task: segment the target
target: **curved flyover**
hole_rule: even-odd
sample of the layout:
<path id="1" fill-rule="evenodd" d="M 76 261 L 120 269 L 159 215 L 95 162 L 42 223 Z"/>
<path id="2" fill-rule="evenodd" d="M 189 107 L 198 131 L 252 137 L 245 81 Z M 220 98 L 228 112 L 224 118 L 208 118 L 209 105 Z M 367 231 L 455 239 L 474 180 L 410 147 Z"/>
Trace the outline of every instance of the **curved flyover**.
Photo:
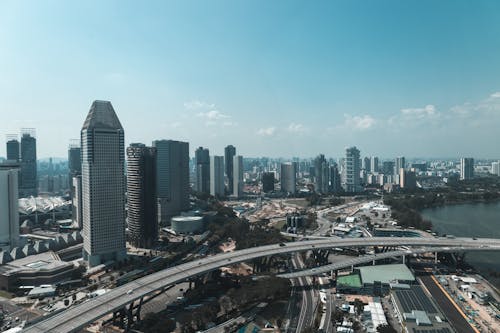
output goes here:
<path id="1" fill-rule="evenodd" d="M 345 239 L 326 239 L 276 244 L 246 249 L 212 256 L 190 262 L 163 270 L 136 280 L 114 289 L 103 295 L 72 307 L 62 312 L 24 329 L 23 332 L 30 333 L 43 333 L 48 332 L 59 333 L 76 332 L 102 317 L 120 309 L 132 302 L 170 285 L 178 283 L 195 276 L 206 273 L 227 265 L 251 260 L 259 257 L 318 249 L 350 247 L 379 246 L 458 247 L 464 247 L 470 249 L 496 249 L 500 250 L 500 240 L 494 239 L 482 239 L 460 238 L 453 239 L 441 238 L 427 238 L 381 237 L 375 238 Z"/>

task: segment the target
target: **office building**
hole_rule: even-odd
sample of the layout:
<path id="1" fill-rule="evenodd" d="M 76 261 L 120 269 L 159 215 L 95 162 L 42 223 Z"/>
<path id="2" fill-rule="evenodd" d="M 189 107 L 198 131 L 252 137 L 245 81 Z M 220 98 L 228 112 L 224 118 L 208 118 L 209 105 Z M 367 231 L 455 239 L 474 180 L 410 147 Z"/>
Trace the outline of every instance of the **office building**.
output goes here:
<path id="1" fill-rule="evenodd" d="M 79 175 L 81 175 L 81 149 L 78 143 L 74 142 L 76 143 L 71 143 L 68 148 L 68 167 L 69 173 L 68 175 L 70 184 L 71 186 L 72 180 L 73 178 Z M 72 198 L 74 194 L 72 190 L 71 193 Z"/>
<path id="2" fill-rule="evenodd" d="M 399 175 L 401 169 L 405 169 L 405 157 L 398 157 L 395 159 L 394 168 L 394 175 Z"/>
<path id="3" fill-rule="evenodd" d="M 370 160 L 370 169 L 371 173 L 378 173 L 379 171 L 379 161 L 378 157 L 376 157 L 372 156 Z"/>
<path id="4" fill-rule="evenodd" d="M 236 149 L 233 145 L 229 145 L 225 147 L 225 168 L 226 176 L 228 180 L 228 187 L 229 191 L 227 191 L 232 193 L 233 189 L 233 158 L 236 154 Z"/>
<path id="5" fill-rule="evenodd" d="M 82 168 L 83 240 L 83 256 L 90 268 L 111 260 L 120 261 L 126 257 L 125 230 L 125 186 L 124 163 L 124 131 L 110 101 L 94 101 L 81 130 Z"/>
<path id="6" fill-rule="evenodd" d="M 243 194 L 243 157 L 239 155 L 237 155 L 233 157 L 233 195 L 238 198 L 242 196 Z"/>
<path id="7" fill-rule="evenodd" d="M 341 178 L 337 163 L 333 163 L 329 168 L 329 191 L 334 194 L 338 194 L 342 191 L 341 182 Z"/>
<path id="8" fill-rule="evenodd" d="M 38 181 L 37 174 L 37 157 L 36 146 L 35 129 L 21 129 L 21 170 L 20 193 L 20 197 L 37 196 Z"/>
<path id="9" fill-rule="evenodd" d="M 315 158 L 314 163 L 315 175 L 314 179 L 315 191 L 319 193 L 324 193 L 322 194 L 328 193 L 329 177 L 329 165 L 322 153 Z"/>
<path id="10" fill-rule="evenodd" d="M 474 176 L 474 159 L 472 158 L 461 158 L 460 163 L 460 180 L 465 180 L 472 179 Z"/>
<path id="11" fill-rule="evenodd" d="M 493 175 L 500 176 L 500 161 L 496 161 L 498 162 L 492 162 L 491 168 L 491 172 Z"/>
<path id="12" fill-rule="evenodd" d="M 147 147 L 143 144 L 136 143 L 130 145 L 127 149 L 127 190 L 129 242 L 136 247 L 143 248 L 150 248 L 154 245 L 158 238 L 158 222 L 156 188 L 156 148 L 151 147 Z"/>
<path id="13" fill-rule="evenodd" d="M 382 173 L 385 175 L 392 175 L 394 174 L 395 162 L 393 161 L 384 161 L 382 164 Z"/>
<path id="14" fill-rule="evenodd" d="M 401 169 L 399 173 L 399 182 L 400 187 L 404 189 L 411 190 L 415 189 L 417 187 L 416 180 L 416 176 L 414 171 L 404 170 L 406 169 Z"/>
<path id="15" fill-rule="evenodd" d="M 275 174 L 272 172 L 264 172 L 262 175 L 262 190 L 264 193 L 273 192 L 275 189 L 274 184 L 275 186 Z"/>
<path id="16" fill-rule="evenodd" d="M 223 197 L 225 193 L 224 178 L 224 156 L 210 156 L 210 195 L 217 197 Z"/>
<path id="17" fill-rule="evenodd" d="M 346 156 L 344 160 L 344 165 L 342 181 L 342 186 L 346 192 L 351 193 L 355 193 L 361 191 L 360 178 L 360 158 L 359 160 L 360 151 L 355 147 L 346 148 Z"/>
<path id="18" fill-rule="evenodd" d="M 171 140 L 155 140 L 152 145 L 157 149 L 157 164 L 156 173 L 159 222 L 161 226 L 169 226 L 171 218 L 190 208 L 189 193 L 190 189 L 189 172 L 189 143 Z"/>
<path id="19" fill-rule="evenodd" d="M 6 150 L 7 154 L 7 160 L 14 161 L 18 162 L 20 157 L 20 144 L 18 140 L 18 138 L 16 134 L 10 134 L 12 135 L 7 135 Z"/>
<path id="20" fill-rule="evenodd" d="M 296 183 L 297 163 L 295 162 L 287 162 L 281 164 L 280 171 L 280 175 L 281 191 L 285 193 L 294 194 L 296 193 Z"/>
<path id="21" fill-rule="evenodd" d="M 362 164 L 361 168 L 367 172 L 368 173 L 372 172 L 371 171 L 371 161 L 370 157 L 364 157 L 362 160 Z"/>
<path id="22" fill-rule="evenodd" d="M 200 147 L 195 151 L 196 171 L 196 187 L 195 187 L 198 192 L 209 194 L 210 192 L 210 159 L 209 150 L 202 147 Z"/>
<path id="23" fill-rule="evenodd" d="M 16 162 L 10 162 L 0 163 L 0 245 L 1 251 L 9 251 L 13 248 L 19 245 L 19 217 L 18 194 L 18 178 L 19 164 Z"/>

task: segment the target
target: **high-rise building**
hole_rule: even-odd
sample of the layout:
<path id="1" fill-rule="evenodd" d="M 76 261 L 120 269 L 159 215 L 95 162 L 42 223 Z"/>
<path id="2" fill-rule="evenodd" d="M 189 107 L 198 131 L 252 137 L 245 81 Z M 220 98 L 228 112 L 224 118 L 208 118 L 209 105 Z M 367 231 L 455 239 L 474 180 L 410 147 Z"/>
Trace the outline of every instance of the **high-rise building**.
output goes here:
<path id="1" fill-rule="evenodd" d="M 401 167 L 399 174 L 400 187 L 404 189 L 408 189 L 410 190 L 415 189 L 417 185 L 416 182 L 416 177 L 415 172 L 406 170 L 402 168 Z"/>
<path id="2" fill-rule="evenodd" d="M 474 176 L 474 159 L 472 158 L 461 158 L 460 163 L 460 178 L 461 180 L 465 180 L 472 179 Z"/>
<path id="3" fill-rule="evenodd" d="M 229 145 L 225 147 L 225 168 L 226 176 L 228 180 L 228 187 L 229 191 L 227 191 L 232 193 L 233 189 L 233 158 L 236 154 L 236 149 L 233 145 Z"/>
<path id="4" fill-rule="evenodd" d="M 314 161 L 315 177 L 314 176 L 315 182 L 315 191 L 319 193 L 328 193 L 329 177 L 329 166 L 323 154 L 321 154 L 316 157 Z"/>
<path id="5" fill-rule="evenodd" d="M 287 162 L 285 163 L 281 163 L 280 172 L 280 177 L 281 191 L 285 193 L 296 194 L 296 184 L 297 162 Z"/>
<path id="6" fill-rule="evenodd" d="M 344 162 L 343 176 L 342 182 L 342 186 L 346 192 L 354 193 L 361 191 L 360 180 L 360 158 L 359 160 L 360 151 L 355 147 L 346 148 L 346 156 Z"/>
<path id="7" fill-rule="evenodd" d="M 329 183 L 330 189 L 328 190 L 332 193 L 336 194 L 340 193 L 342 189 L 341 184 L 341 180 L 340 173 L 338 169 L 338 165 L 334 162 L 329 168 L 329 173 L 330 173 L 329 177 L 330 181 Z"/>
<path id="8" fill-rule="evenodd" d="M 77 176 L 81 174 L 82 167 L 81 160 L 81 149 L 79 143 L 71 142 L 68 148 L 68 165 L 69 175 L 68 175 L 70 183 L 72 182 L 72 178 Z M 73 197 L 73 193 L 71 193 L 72 195 Z"/>
<path id="9" fill-rule="evenodd" d="M 385 175 L 392 175 L 394 174 L 395 162 L 393 161 L 384 161 L 382 164 L 382 173 Z"/>
<path id="10" fill-rule="evenodd" d="M 18 162 L 20 157 L 20 144 L 18 140 L 18 138 L 16 134 L 9 134 L 11 135 L 7 135 L 6 150 L 7 154 L 7 160 L 14 161 Z"/>
<path id="11" fill-rule="evenodd" d="M 500 161 L 496 161 L 498 162 L 492 162 L 491 168 L 491 172 L 493 175 L 500 176 Z"/>
<path id="12" fill-rule="evenodd" d="M 188 210 L 190 206 L 189 195 L 190 188 L 189 171 L 189 143 L 171 140 L 155 140 L 152 145 L 157 149 L 157 165 L 156 172 L 158 207 L 159 222 L 161 226 L 166 226 L 170 224 L 170 219 L 174 216 L 178 215 L 183 211 Z"/>
<path id="13" fill-rule="evenodd" d="M 83 256 L 90 268 L 111 260 L 121 261 L 126 257 L 125 230 L 125 186 L 124 163 L 124 131 L 110 101 L 94 101 L 81 130 L 82 168 L 83 240 Z"/>
<path id="14" fill-rule="evenodd" d="M 195 152 L 196 168 L 196 191 L 203 193 L 210 193 L 210 159 L 209 150 L 200 146 Z"/>
<path id="15" fill-rule="evenodd" d="M 272 172 L 264 172 L 262 175 L 262 191 L 265 193 L 271 192 L 275 190 L 274 186 L 275 184 L 275 174 Z"/>
<path id="16" fill-rule="evenodd" d="M 225 193 L 224 180 L 224 156 L 210 156 L 210 195 L 218 197 L 223 197 Z"/>
<path id="17" fill-rule="evenodd" d="M 239 155 L 235 155 L 233 158 L 233 195 L 238 198 L 242 196 L 243 194 L 243 157 Z"/>
<path id="18" fill-rule="evenodd" d="M 21 137 L 21 171 L 20 192 L 20 196 L 24 197 L 29 196 L 36 196 L 38 191 L 37 190 L 38 186 L 37 169 L 37 157 L 36 146 L 35 129 L 21 129 L 22 136 Z"/>
<path id="19" fill-rule="evenodd" d="M 154 245 L 158 238 L 158 222 L 156 188 L 156 148 L 152 147 L 146 147 L 144 144 L 134 143 L 127 148 L 127 191 L 129 240 L 135 247 L 144 248 L 150 248 Z"/>
<path id="20" fill-rule="evenodd" d="M 371 165 L 371 158 L 369 157 L 364 157 L 362 161 L 362 169 L 363 169 L 368 173 L 372 172 Z"/>
<path id="21" fill-rule="evenodd" d="M 371 173 L 378 173 L 379 171 L 379 161 L 378 157 L 372 156 L 370 160 L 370 167 Z"/>
<path id="22" fill-rule="evenodd" d="M 394 168 L 394 175 L 399 175 L 401 169 L 405 169 L 406 165 L 405 161 L 405 157 L 398 157 L 395 159 Z"/>
<path id="23" fill-rule="evenodd" d="M 19 245 L 19 218 L 18 195 L 18 177 L 19 165 L 15 162 L 7 162 L 0 165 L 0 247 L 2 251 L 9 251 L 13 248 Z"/>

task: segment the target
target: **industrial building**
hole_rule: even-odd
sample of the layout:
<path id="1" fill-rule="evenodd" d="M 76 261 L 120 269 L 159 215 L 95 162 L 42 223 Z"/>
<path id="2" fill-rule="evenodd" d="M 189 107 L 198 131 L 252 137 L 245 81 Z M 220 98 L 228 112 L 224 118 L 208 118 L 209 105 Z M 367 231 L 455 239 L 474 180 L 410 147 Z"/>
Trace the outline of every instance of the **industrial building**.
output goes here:
<path id="1" fill-rule="evenodd" d="M 205 227 L 205 221 L 203 216 L 176 216 L 171 219 L 171 230 L 176 233 L 181 234 L 200 233 L 204 231 Z"/>

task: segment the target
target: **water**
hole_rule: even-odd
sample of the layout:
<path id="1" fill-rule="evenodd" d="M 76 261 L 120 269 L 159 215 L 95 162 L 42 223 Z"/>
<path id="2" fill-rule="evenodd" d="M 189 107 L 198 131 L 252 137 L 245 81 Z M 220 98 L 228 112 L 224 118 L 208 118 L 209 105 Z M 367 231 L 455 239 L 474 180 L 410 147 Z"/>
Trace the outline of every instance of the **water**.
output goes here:
<path id="1" fill-rule="evenodd" d="M 430 209 L 426 209 L 421 212 L 423 218 L 431 220 L 433 224 L 433 230 L 439 234 L 451 234 L 456 236 L 475 237 L 500 238 L 500 203 L 482 203 L 478 204 L 468 204 L 439 207 Z M 500 276 L 494 277 L 489 273 L 494 272 L 500 275 L 500 252 L 474 251 L 466 254 L 466 261 L 478 270 L 481 275 L 482 275 L 499 288 L 500 288 Z"/>

